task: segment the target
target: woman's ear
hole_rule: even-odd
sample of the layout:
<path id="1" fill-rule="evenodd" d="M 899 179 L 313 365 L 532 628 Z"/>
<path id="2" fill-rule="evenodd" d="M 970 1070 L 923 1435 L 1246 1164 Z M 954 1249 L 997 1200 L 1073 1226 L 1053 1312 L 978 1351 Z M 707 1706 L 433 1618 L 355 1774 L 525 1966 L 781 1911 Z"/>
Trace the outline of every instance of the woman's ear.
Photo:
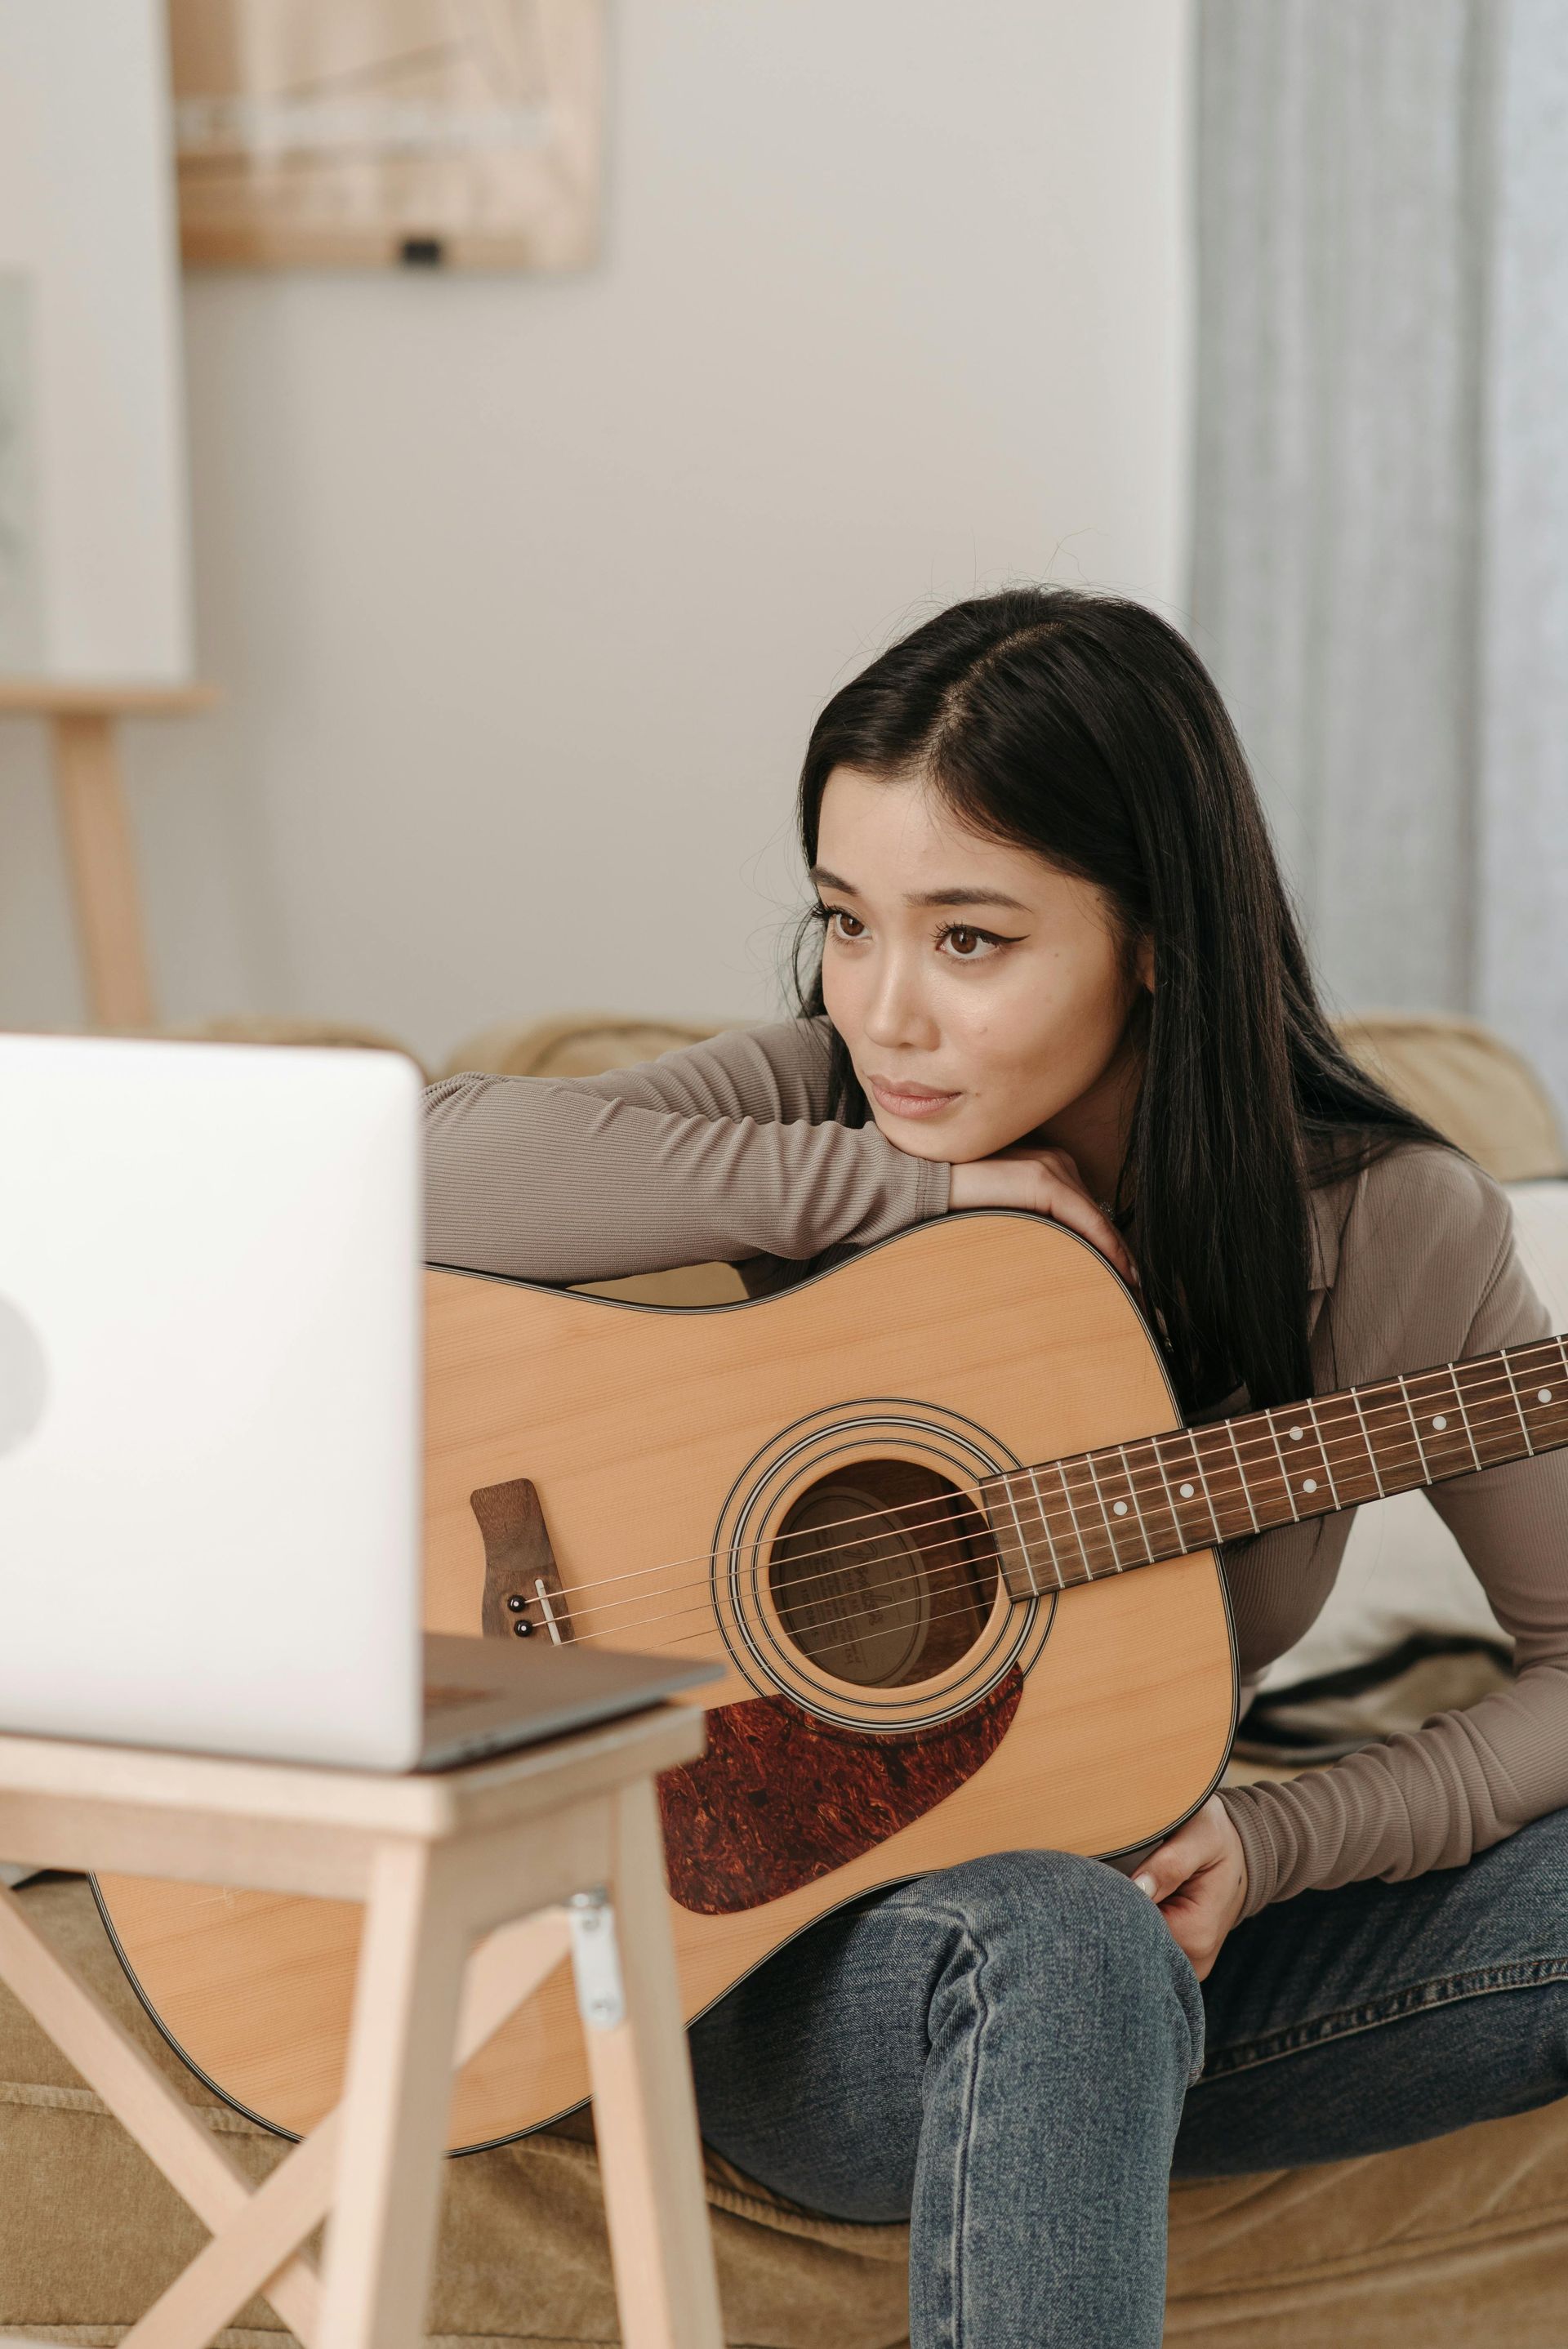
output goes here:
<path id="1" fill-rule="evenodd" d="M 1140 985 L 1152 994 L 1155 986 L 1154 967 L 1154 948 L 1151 936 L 1145 934 L 1139 942 L 1136 963 L 1137 975 Z"/>

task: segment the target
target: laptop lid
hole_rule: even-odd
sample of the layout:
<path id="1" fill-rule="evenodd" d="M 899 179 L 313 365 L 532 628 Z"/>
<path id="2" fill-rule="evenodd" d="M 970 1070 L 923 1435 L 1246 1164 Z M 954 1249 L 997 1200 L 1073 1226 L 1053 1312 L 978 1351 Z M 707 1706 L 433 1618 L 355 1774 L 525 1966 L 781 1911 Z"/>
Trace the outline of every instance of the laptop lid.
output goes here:
<path id="1" fill-rule="evenodd" d="M 421 1455 L 419 1074 L 395 1053 L 0 1035 L 5 1143 L 0 1151 L 0 1729 L 400 1769 L 415 1763 L 422 1744 L 418 1527 Z"/>

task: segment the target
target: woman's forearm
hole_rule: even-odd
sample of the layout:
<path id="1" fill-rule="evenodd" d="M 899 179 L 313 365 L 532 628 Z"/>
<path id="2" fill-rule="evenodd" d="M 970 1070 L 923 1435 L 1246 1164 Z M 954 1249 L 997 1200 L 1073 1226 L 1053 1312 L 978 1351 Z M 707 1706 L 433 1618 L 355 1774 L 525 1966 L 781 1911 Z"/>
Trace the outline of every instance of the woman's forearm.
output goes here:
<path id="1" fill-rule="evenodd" d="M 872 1126 L 697 1113 L 612 1097 L 575 1081 L 474 1076 L 449 1079 L 427 1094 L 427 1253 L 431 1261 L 551 1282 L 592 1280 L 717 1259 L 737 1262 L 765 1255 L 805 1261 L 837 1244 L 866 1245 L 944 1210 L 948 1168 L 899 1152 Z"/>

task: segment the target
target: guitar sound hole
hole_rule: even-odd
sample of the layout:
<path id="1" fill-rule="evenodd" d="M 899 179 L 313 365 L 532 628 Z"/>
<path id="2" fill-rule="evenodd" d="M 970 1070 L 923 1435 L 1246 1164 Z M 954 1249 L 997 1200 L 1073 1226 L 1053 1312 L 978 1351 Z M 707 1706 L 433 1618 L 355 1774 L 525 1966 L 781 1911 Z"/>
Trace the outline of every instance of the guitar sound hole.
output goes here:
<path id="1" fill-rule="evenodd" d="M 810 1487 L 791 1506 L 772 1546 L 769 1585 L 784 1627 L 807 1660 L 838 1679 L 868 1687 L 901 1686 L 931 1678 L 959 1661 L 984 1629 L 995 1598 L 999 1564 L 985 1516 L 936 1473 L 904 1460 L 863 1461 L 834 1470 Z"/>

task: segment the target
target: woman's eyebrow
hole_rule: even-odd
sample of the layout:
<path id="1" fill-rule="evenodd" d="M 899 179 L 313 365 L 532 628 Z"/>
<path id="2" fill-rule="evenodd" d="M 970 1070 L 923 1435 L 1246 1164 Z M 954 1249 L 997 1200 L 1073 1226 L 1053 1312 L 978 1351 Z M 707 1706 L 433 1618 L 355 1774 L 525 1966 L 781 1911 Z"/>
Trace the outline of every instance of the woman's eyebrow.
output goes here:
<path id="1" fill-rule="evenodd" d="M 1005 893 L 992 889 L 953 886 L 927 892 L 906 893 L 905 902 L 913 905 L 941 906 L 994 905 L 1026 913 L 1031 910 L 1026 904 Z M 810 877 L 816 885 L 837 888 L 851 895 L 860 894 L 854 885 L 819 864 L 811 868 Z"/>

